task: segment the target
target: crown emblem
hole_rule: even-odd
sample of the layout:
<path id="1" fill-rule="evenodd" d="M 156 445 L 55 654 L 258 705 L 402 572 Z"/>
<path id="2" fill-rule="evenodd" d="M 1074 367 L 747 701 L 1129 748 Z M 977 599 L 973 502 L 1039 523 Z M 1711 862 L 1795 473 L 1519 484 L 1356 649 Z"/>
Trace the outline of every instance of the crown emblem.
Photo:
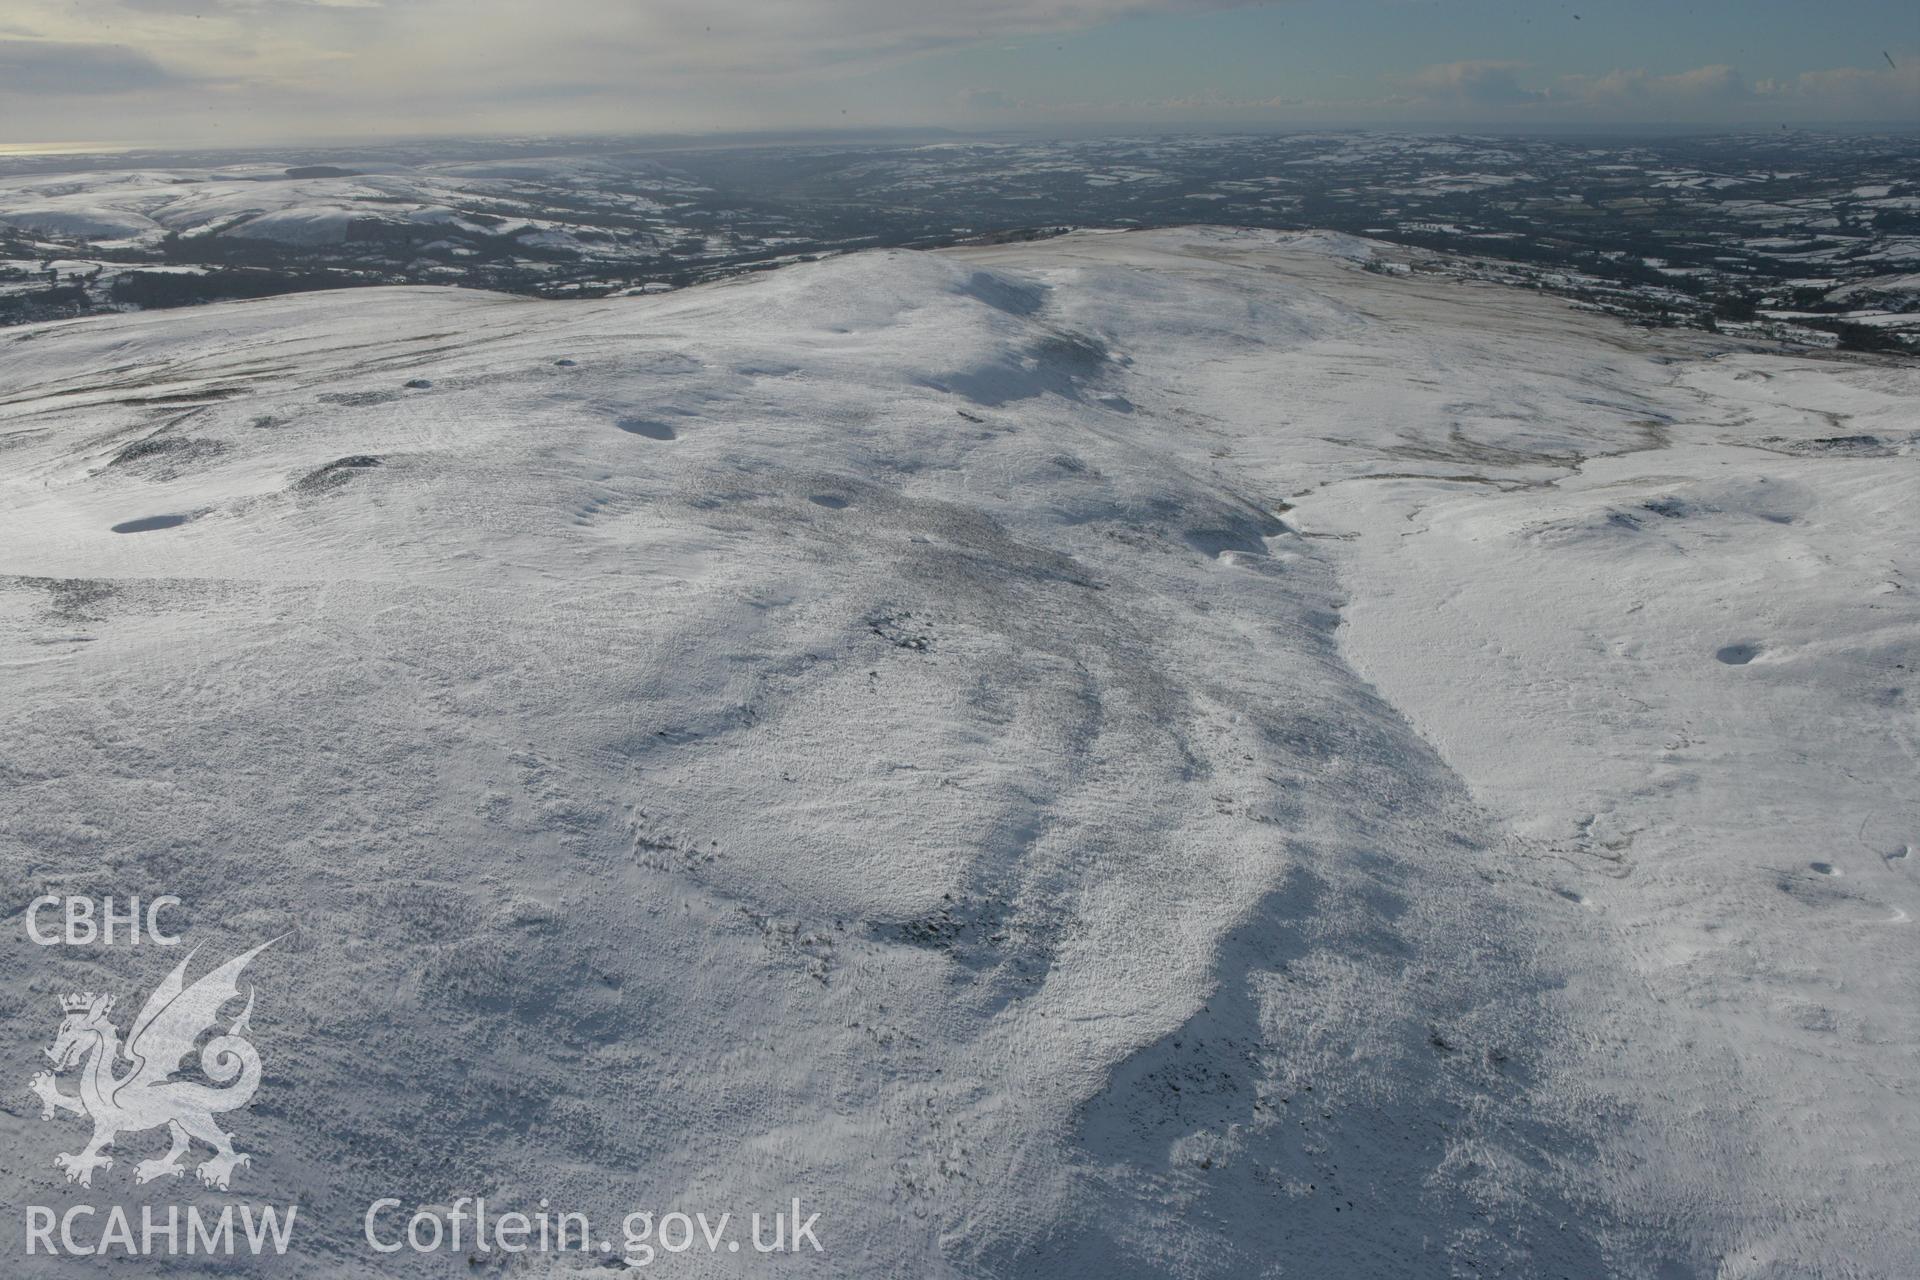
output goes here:
<path id="1" fill-rule="evenodd" d="M 82 994 L 68 994 L 60 996 L 60 1001 L 63 1011 L 71 1013 L 76 1012 L 85 1012 L 90 1008 L 94 1000 L 94 993 L 87 992 Z"/>

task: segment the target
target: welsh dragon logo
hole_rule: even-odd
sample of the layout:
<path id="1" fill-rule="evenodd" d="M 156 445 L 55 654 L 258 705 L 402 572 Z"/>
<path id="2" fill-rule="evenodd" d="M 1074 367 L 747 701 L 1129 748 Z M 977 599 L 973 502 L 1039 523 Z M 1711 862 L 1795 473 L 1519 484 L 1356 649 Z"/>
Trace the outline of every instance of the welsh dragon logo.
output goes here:
<path id="1" fill-rule="evenodd" d="M 213 1084 L 172 1078 L 205 1032 L 218 1029 L 220 1009 L 240 996 L 238 978 L 249 962 L 271 945 L 269 941 L 186 984 L 190 953 L 150 995 L 122 1046 L 118 1029 L 109 1019 L 112 997 L 90 993 L 61 996 L 64 1019 L 47 1054 L 56 1067 L 33 1076 L 29 1087 L 41 1100 L 43 1121 L 64 1110 L 92 1119 L 93 1136 L 80 1152 L 54 1157 L 69 1181 L 91 1187 L 94 1171 L 112 1167 L 112 1158 L 104 1153 L 120 1135 L 166 1126 L 173 1145 L 163 1157 L 139 1161 L 135 1168 L 136 1184 L 184 1173 L 182 1161 L 196 1139 L 216 1153 L 196 1168 L 200 1181 L 213 1188 L 227 1190 L 235 1168 L 249 1164 L 250 1156 L 235 1151 L 232 1138 L 215 1123 L 213 1116 L 247 1106 L 261 1079 L 261 1059 L 247 1036 L 253 1005 L 252 988 L 240 1016 L 199 1050 L 200 1069 Z M 55 1076 L 80 1065 L 78 1095 L 62 1092 Z"/>

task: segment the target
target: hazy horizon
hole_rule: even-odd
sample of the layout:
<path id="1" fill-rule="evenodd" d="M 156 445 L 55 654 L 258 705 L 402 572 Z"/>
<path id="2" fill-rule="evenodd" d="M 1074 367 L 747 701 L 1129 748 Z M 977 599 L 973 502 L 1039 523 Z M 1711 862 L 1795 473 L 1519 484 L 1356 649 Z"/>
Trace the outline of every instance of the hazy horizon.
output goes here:
<path id="1" fill-rule="evenodd" d="M 514 133 L 509 131 L 271 136 L 257 138 L 170 141 L 147 139 L 77 140 L 53 139 L 31 142 L 0 142 L 0 159 L 125 156 L 230 151 L 236 154 L 277 150 L 316 152 L 482 142 L 513 148 L 605 144 L 669 149 L 786 144 L 815 141 L 855 143 L 920 138 L 961 142 L 1111 140 L 1137 136 L 1273 136 L 1330 134 L 1538 138 L 1581 137 L 1662 140 L 1766 135 L 1784 129 L 1792 132 L 1900 136 L 1920 134 L 1920 125 L 1866 121 L 1786 122 L 1775 128 L 1706 122 L 1503 125 L 1492 121 L 1434 121 L 1330 122 L 1290 126 L 1200 122 L 1169 124 L 1119 122 L 1106 126 L 1036 126 L 1028 128 L 967 128 L 929 125 L 763 129 L 644 131 L 591 130 Z"/>

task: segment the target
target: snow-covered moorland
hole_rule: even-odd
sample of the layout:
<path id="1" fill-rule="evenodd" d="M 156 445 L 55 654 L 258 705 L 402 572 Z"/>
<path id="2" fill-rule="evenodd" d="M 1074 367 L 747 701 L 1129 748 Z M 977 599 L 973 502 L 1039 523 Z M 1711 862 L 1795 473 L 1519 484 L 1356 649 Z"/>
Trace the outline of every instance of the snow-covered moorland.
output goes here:
<path id="1" fill-rule="evenodd" d="M 25 327 L 0 339 L 0 865 L 10 919 L 43 893 L 182 898 L 173 922 L 209 964 L 284 934 L 248 971 L 265 1080 L 234 1130 L 252 1159 L 226 1196 L 187 1178 L 134 1188 L 131 1168 L 166 1139 L 128 1134 L 91 1190 L 67 1185 L 52 1160 L 82 1133 L 27 1093 L 68 991 L 115 991 L 127 1014 L 178 958 L 156 947 L 39 948 L 15 925 L 0 948 L 0 1198 L 9 1204 L 297 1202 L 302 1275 L 466 1275 L 465 1259 L 369 1252 L 360 1215 L 377 1198 L 709 1213 L 806 1203 L 825 1252 L 662 1256 L 674 1275 L 1902 1277 L 1920 1267 L 1916 932 L 1920 503 L 1915 367 L 1735 352 L 1720 338 L 1644 335 L 1534 296 L 1363 269 L 1379 248 L 1338 237 L 1184 229 L 924 254 L 863 254 L 659 297 L 559 304 L 432 288 L 357 291 Z M 521 1256 L 516 1275 L 571 1274 L 581 1259 Z M 99 1274 L 86 1259 L 34 1257 L 28 1274 Z"/>

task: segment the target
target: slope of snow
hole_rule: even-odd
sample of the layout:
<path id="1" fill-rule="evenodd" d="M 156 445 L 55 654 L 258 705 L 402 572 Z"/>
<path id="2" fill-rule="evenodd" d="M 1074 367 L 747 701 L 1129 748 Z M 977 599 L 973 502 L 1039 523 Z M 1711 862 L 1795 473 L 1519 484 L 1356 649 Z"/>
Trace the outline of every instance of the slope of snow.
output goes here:
<path id="1" fill-rule="evenodd" d="M 255 1159 L 234 1194 L 303 1208 L 298 1250 L 320 1274 L 450 1275 L 450 1260 L 367 1252 L 359 1216 L 374 1197 L 585 1209 L 818 1210 L 824 1253 L 782 1259 L 791 1272 L 838 1276 L 1898 1276 L 1919 1260 L 1914 991 L 1916 523 L 1912 368 L 1733 353 L 1716 339 L 1652 338 L 1538 298 L 1362 270 L 1377 248 L 1349 238 L 1183 229 L 926 254 L 871 253 L 658 297 L 560 304 L 435 289 L 355 291 L 37 326 L 0 342 L 1 861 L 11 914 L 43 892 L 182 897 L 186 933 L 213 958 L 286 934 L 256 965 L 262 1096 L 233 1126 Z M 14 928 L 5 942 L 0 1077 L 25 1086 L 68 990 L 144 992 L 175 959 L 154 949 L 41 950 Z M 134 1135 L 92 1192 L 66 1186 L 50 1162 L 78 1130 L 44 1123 L 23 1087 L 0 1110 L 10 1204 L 142 1202 L 126 1170 L 164 1140 Z M 695 1251 L 670 1261 L 683 1274 L 759 1274 L 768 1261 Z M 84 1262 L 34 1258 L 32 1274 L 94 1274 Z M 576 1274 L 577 1258 L 544 1257 L 525 1274 Z M 164 1196 L 225 1203 L 192 1183 Z"/>
<path id="2" fill-rule="evenodd" d="M 356 166 L 356 171 L 293 177 L 302 170 L 261 164 L 0 177 L 0 223 L 51 235 L 123 239 L 152 246 L 168 233 L 276 241 L 297 246 L 342 243 L 352 223 L 448 223 L 479 233 L 487 228 L 462 218 L 451 206 L 490 207 L 515 190 L 515 179 L 538 179 L 555 188 L 636 173 L 668 189 L 689 185 L 647 161 L 618 166 L 600 162 L 556 159 L 515 164 L 432 164 L 396 170 L 390 165 Z M 636 208 L 630 195 L 620 203 Z"/>

